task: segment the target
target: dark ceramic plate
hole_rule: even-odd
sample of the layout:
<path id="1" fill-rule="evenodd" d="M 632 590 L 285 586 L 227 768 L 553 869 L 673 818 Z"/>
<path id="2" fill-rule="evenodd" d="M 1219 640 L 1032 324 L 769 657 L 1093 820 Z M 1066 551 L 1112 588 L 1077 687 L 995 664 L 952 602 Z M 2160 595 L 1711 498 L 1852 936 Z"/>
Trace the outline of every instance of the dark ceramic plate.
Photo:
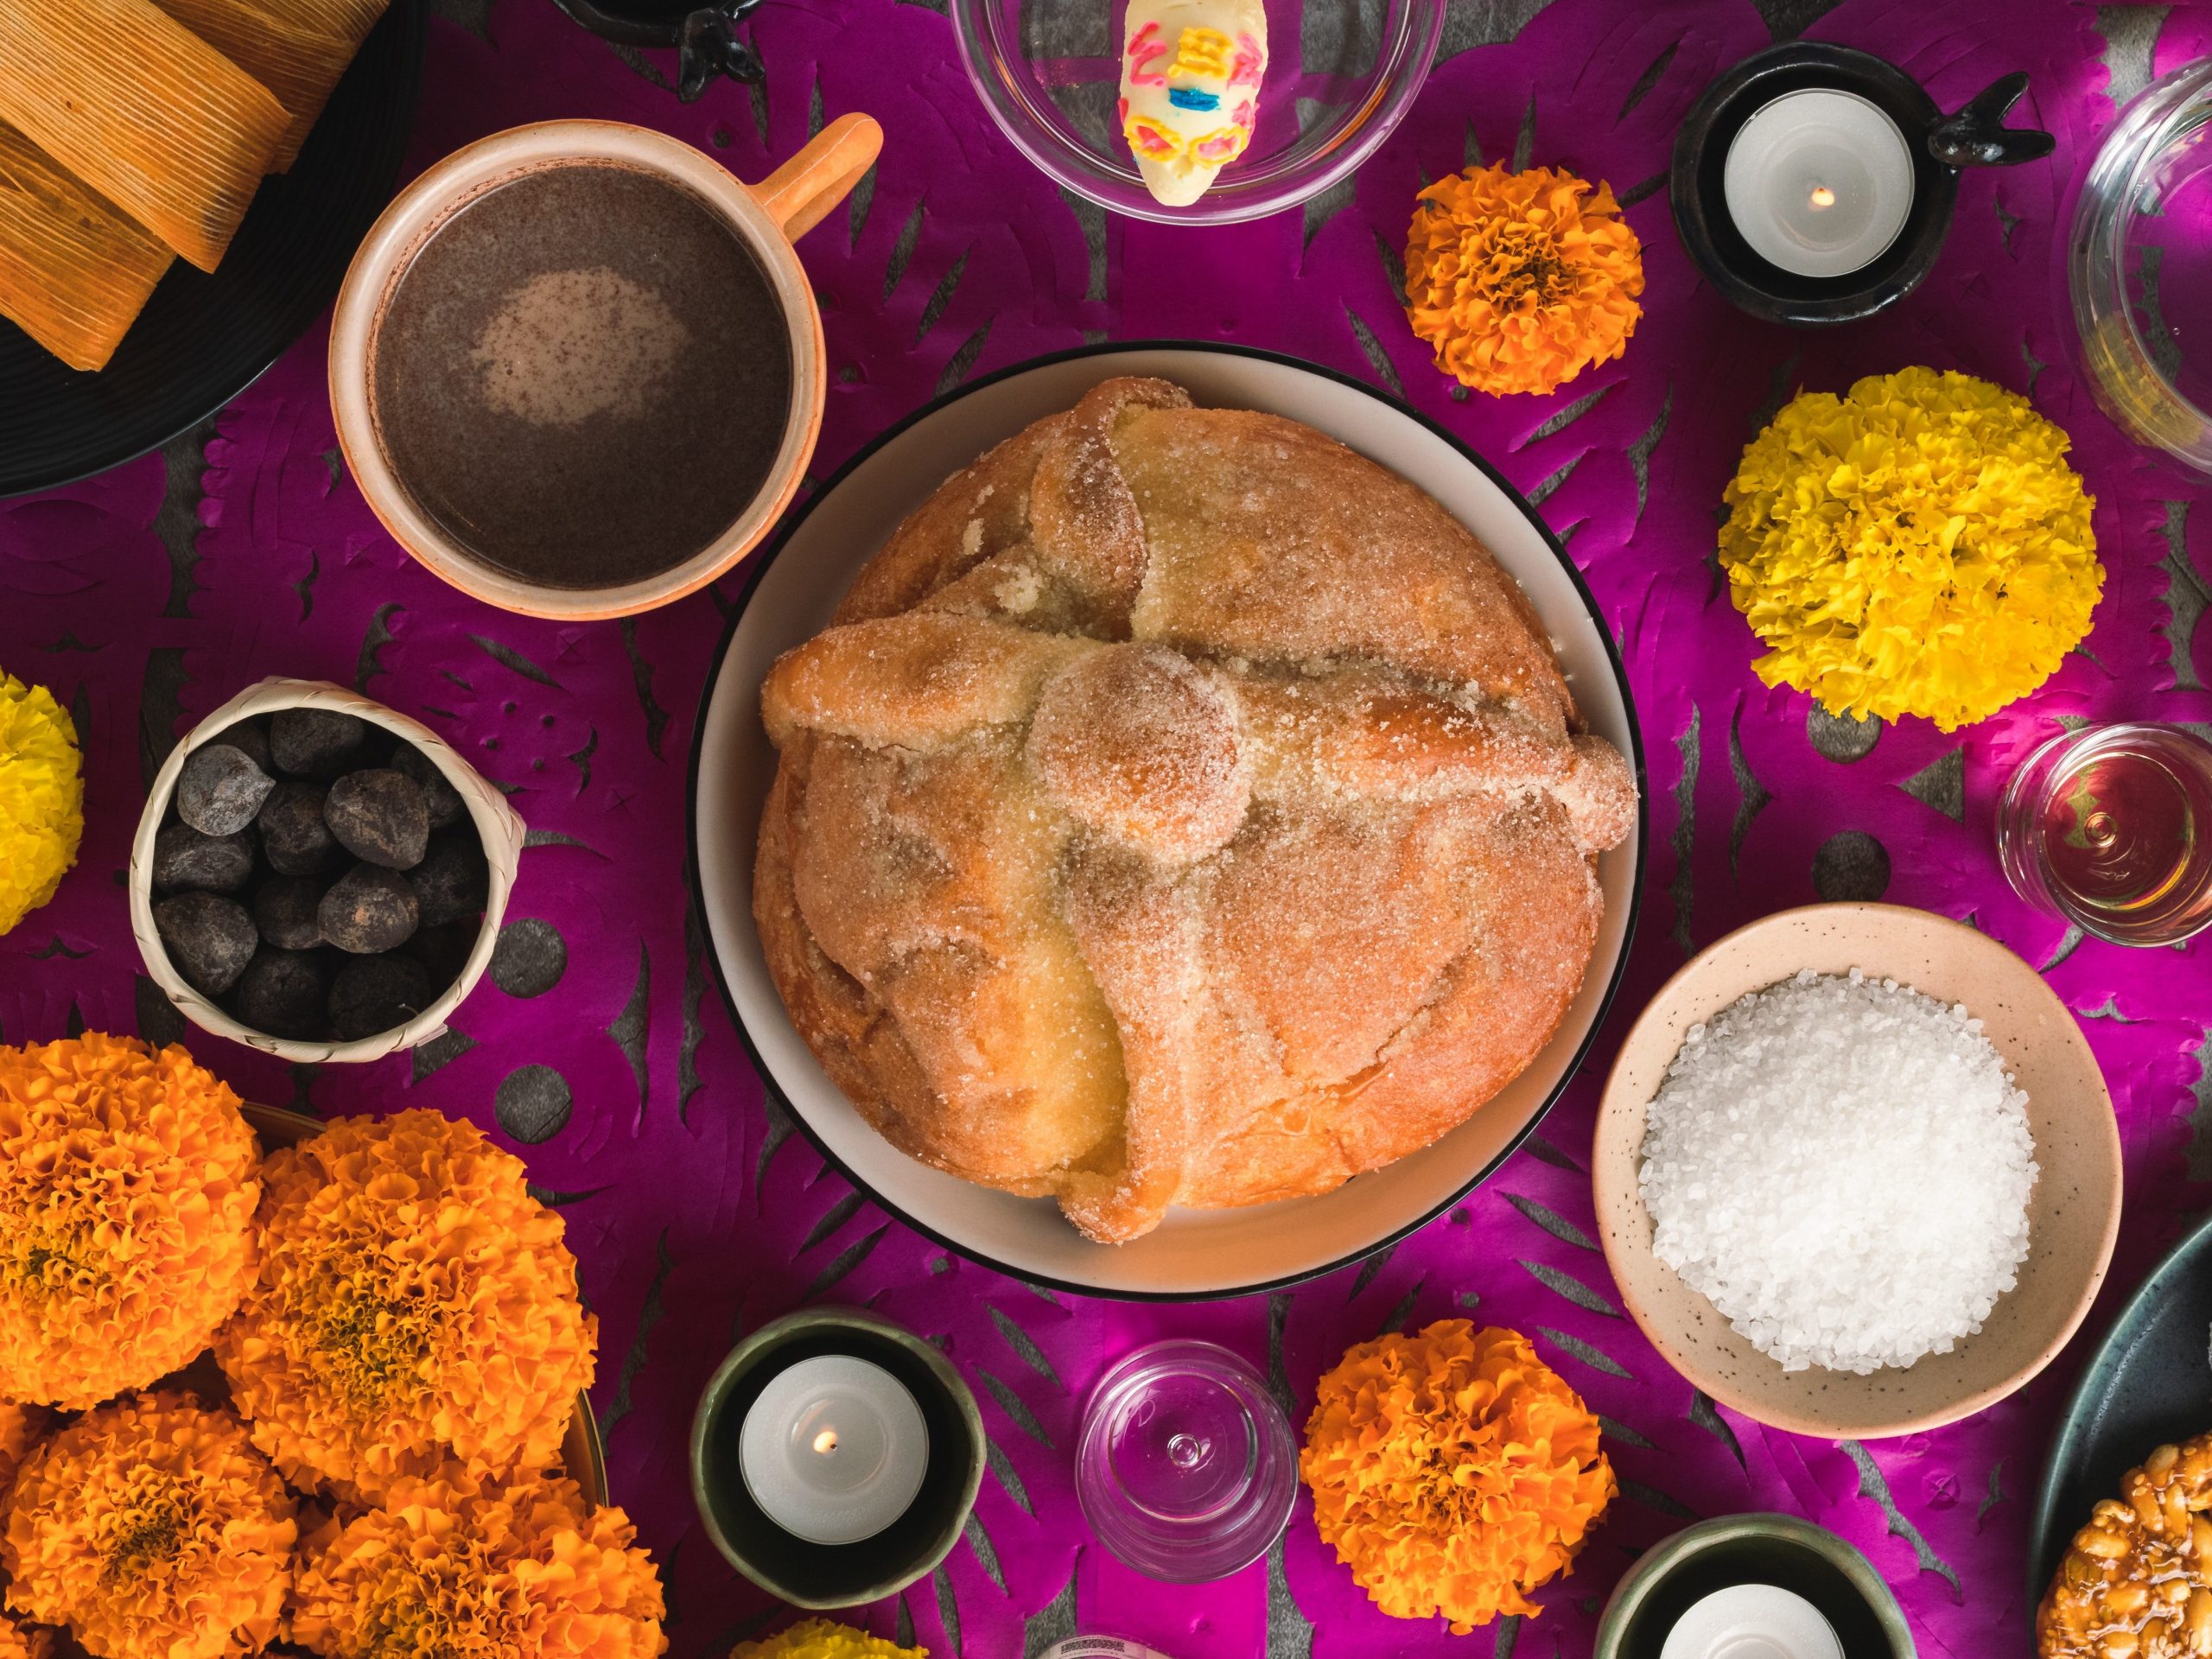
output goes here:
<path id="1" fill-rule="evenodd" d="M 2208 1357 L 2208 1334 L 2212 1332 L 2212 1218 L 2196 1227 L 2164 1258 L 2123 1306 L 2066 1402 L 2047 1459 L 2033 1518 L 2028 1557 L 2030 1607 L 2039 1603 L 2074 1533 L 2085 1524 L 2096 1501 L 2118 1496 L 2120 1478 L 2160 1444 L 2178 1442 L 2212 1428 L 2212 1357 Z"/>
<path id="2" fill-rule="evenodd" d="M 104 470 L 157 447 L 232 400 L 302 334 L 334 301 L 356 246 L 391 195 L 407 144 L 422 70 L 426 25 L 423 0 L 396 0 L 352 63 L 289 173 L 267 178 L 218 270 L 204 274 L 177 261 L 162 282 L 105 369 L 95 373 L 68 369 L 5 319 L 0 319 L 0 497 L 52 486 Z"/>

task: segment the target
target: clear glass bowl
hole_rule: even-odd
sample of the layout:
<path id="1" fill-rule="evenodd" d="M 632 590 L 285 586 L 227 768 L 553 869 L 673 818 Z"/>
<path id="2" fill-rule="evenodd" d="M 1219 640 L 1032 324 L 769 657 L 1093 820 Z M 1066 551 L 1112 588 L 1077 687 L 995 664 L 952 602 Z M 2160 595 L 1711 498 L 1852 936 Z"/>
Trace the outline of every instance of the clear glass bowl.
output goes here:
<path id="1" fill-rule="evenodd" d="M 2101 406 L 2137 441 L 2162 448 L 2196 473 L 2212 474 L 2212 60 L 2198 60 L 2161 78 L 2131 101 L 2100 149 L 2078 198 L 2069 243 L 2069 285 L 2084 366 Z"/>
<path id="2" fill-rule="evenodd" d="M 1076 1450 L 1075 1470 L 1078 1503 L 1091 1530 L 1123 1562 L 1154 1579 L 1177 1583 L 1208 1582 L 1237 1572 L 1267 1552 L 1288 1521 L 1297 1484 L 1297 1452 L 1289 1423 L 1257 1371 L 1233 1352 L 1205 1341 L 1168 1338 L 1136 1350 L 1102 1377 L 1087 1403 Z"/>
<path id="3" fill-rule="evenodd" d="M 1141 179 L 1116 120 L 1125 0 L 950 0 L 964 64 L 980 95 L 1001 129 L 1047 175 L 1077 194 L 1117 213 L 1166 224 L 1228 224 L 1255 219 L 1297 206 L 1350 175 L 1390 133 L 1409 109 L 1435 56 L 1444 22 L 1445 0 L 1267 0 L 1269 64 L 1260 93 L 1258 130 L 1248 149 L 1195 204 L 1175 208 L 1155 202 Z"/>

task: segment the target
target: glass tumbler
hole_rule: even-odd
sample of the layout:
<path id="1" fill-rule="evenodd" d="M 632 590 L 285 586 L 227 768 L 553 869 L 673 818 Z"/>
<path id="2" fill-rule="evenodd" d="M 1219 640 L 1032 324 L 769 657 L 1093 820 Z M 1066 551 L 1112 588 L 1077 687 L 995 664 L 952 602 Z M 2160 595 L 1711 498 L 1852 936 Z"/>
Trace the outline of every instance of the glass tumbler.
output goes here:
<path id="1" fill-rule="evenodd" d="M 1086 1522 L 1116 1557 L 1138 1572 L 1167 1582 L 1194 1583 L 1218 1579 L 1241 1569 L 1265 1553 L 1287 1524 L 1295 1491 L 1297 1456 L 1289 1423 L 1258 1373 L 1238 1356 L 1214 1344 L 1171 1339 L 1137 1349 L 1100 1380 L 1087 1405 L 1076 1449 L 1076 1489 Z"/>
<path id="2" fill-rule="evenodd" d="M 2187 64 L 2158 80 L 2131 101 L 2098 151 L 2078 198 L 2068 244 L 2069 285 L 2082 356 L 2092 391 L 2108 414 L 2139 442 L 2164 449 L 2190 469 L 2212 477 L 2212 58 Z"/>
<path id="3" fill-rule="evenodd" d="M 2036 749 L 2006 782 L 1996 817 L 1998 850 L 2008 879 L 2024 899 L 2101 938 L 2126 945 L 2154 946 L 2177 944 L 2212 923 L 2212 743 L 2178 726 L 2139 722 L 2088 727 L 2054 737 Z"/>

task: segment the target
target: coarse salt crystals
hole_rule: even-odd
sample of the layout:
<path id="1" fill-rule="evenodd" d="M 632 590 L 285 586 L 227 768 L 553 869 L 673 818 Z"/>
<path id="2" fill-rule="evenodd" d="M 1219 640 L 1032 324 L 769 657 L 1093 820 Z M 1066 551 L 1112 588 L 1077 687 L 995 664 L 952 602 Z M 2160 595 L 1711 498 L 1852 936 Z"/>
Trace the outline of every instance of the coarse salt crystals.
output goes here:
<path id="1" fill-rule="evenodd" d="M 1977 1332 L 2028 1253 L 2027 1201 L 2038 1173 L 2023 1093 L 1964 1005 L 1944 1005 L 1892 979 L 1872 979 L 1855 968 L 1847 976 L 1802 973 L 1741 999 L 1688 1034 L 1649 1110 L 1639 1185 L 1655 1225 L 1654 1253 L 1724 1313 L 1738 1332 L 1791 1371 L 1815 1366 L 1862 1374 L 1951 1351 L 1958 1338 Z"/>

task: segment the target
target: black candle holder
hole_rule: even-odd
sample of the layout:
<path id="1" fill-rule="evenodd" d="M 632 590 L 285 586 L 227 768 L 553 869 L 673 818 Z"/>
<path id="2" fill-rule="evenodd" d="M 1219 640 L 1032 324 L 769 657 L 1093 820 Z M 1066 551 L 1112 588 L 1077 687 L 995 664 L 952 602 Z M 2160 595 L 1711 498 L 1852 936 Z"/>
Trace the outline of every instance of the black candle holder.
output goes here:
<path id="1" fill-rule="evenodd" d="M 554 0 L 560 9 L 592 32 L 615 43 L 635 47 L 674 48 L 678 51 L 678 96 L 686 104 L 702 96 L 709 81 L 719 73 L 741 82 L 759 83 L 765 79 L 766 69 L 754 48 L 737 35 L 737 25 L 761 3 L 757 0 Z"/>
<path id="2" fill-rule="evenodd" d="M 1670 196 L 1676 228 L 1691 256 L 1716 288 L 1741 309 L 1763 319 L 1802 327 L 1841 323 L 1872 315 L 1910 293 L 1931 270 L 1948 231 L 1961 169 L 1969 165 L 2011 166 L 2049 156 L 2056 142 L 2048 132 L 2004 127 L 2003 118 L 2028 86 L 2024 73 L 2004 76 L 1955 113 L 1947 116 L 1918 83 L 1899 67 L 1862 50 L 1799 41 L 1769 48 L 1738 63 L 1706 90 L 1679 132 L 1671 162 Z M 1751 116 L 1780 96 L 1811 89 L 1842 91 L 1865 98 L 1896 123 L 1913 155 L 1914 200 L 1905 223 L 1889 248 L 1860 270 L 1834 277 L 1807 276 L 1784 270 L 1751 250 L 1725 206 L 1724 174 L 1730 147 Z"/>

